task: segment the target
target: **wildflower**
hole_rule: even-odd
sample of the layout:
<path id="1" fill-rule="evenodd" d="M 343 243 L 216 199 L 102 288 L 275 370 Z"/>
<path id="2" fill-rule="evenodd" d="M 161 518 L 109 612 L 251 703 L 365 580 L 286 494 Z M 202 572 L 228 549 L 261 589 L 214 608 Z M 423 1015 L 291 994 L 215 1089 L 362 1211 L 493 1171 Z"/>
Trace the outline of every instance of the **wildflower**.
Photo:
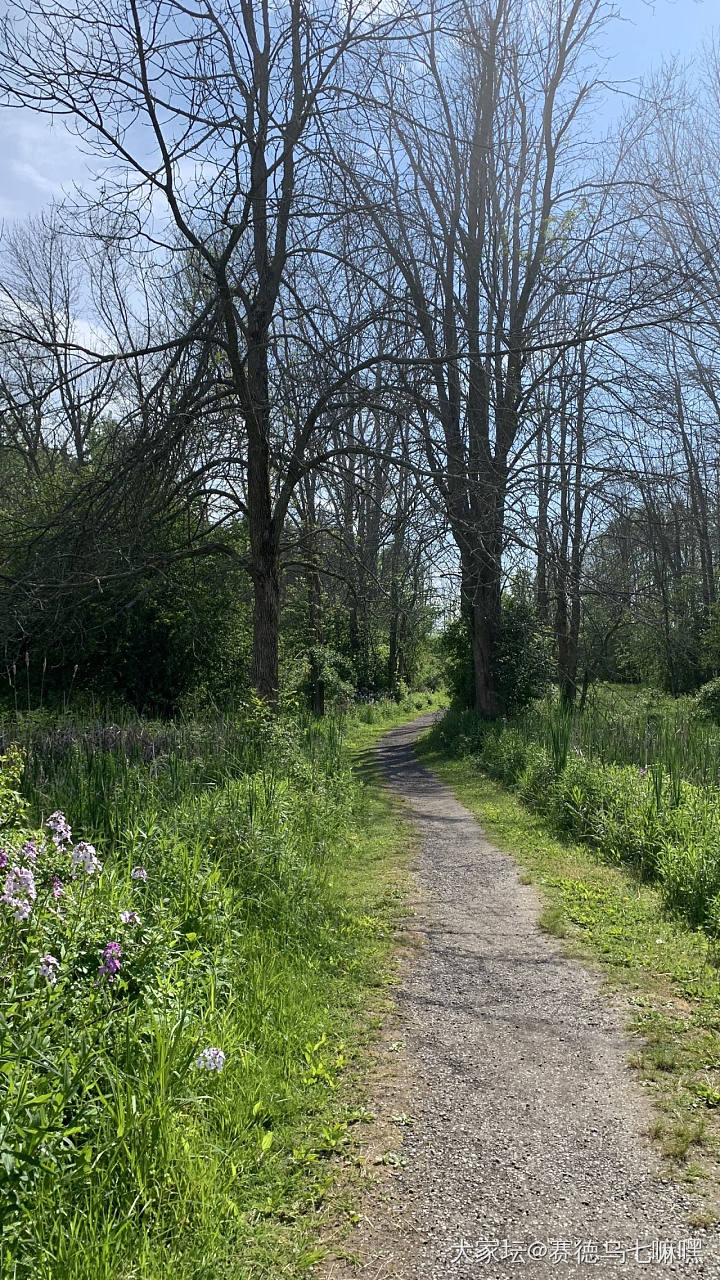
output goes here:
<path id="1" fill-rule="evenodd" d="M 639 775 L 640 777 L 644 777 L 648 774 L 649 770 L 648 767 L 643 767 L 639 769 Z"/>
<path id="2" fill-rule="evenodd" d="M 9 871 L 5 881 L 4 891 L 1 901 L 7 904 L 16 905 L 16 900 L 24 897 L 34 900 L 36 896 L 36 887 L 32 869 L 15 866 Z"/>
<path id="3" fill-rule="evenodd" d="M 17 901 L 12 904 L 14 907 L 14 914 L 16 921 L 23 922 L 30 916 L 32 908 L 31 903 L 27 900 Z"/>
<path id="4" fill-rule="evenodd" d="M 63 896 L 65 892 L 65 888 L 63 882 L 56 876 L 52 877 L 51 887 L 53 898 L 58 899 Z"/>
<path id="5" fill-rule="evenodd" d="M 124 910 L 120 912 L 120 918 L 123 924 L 130 925 L 138 925 L 141 923 L 140 918 L 136 911 L 132 910 Z"/>
<path id="6" fill-rule="evenodd" d="M 49 953 L 41 958 L 38 971 L 41 977 L 46 978 L 49 983 L 54 984 L 57 978 L 57 971 L 60 965 L 60 961 Z"/>
<path id="7" fill-rule="evenodd" d="M 97 858 L 95 847 L 88 843 L 83 841 L 78 843 L 73 850 L 71 860 L 73 870 L 76 874 L 81 865 L 83 867 L 86 875 L 90 876 L 101 871 L 102 867 Z"/>
<path id="8" fill-rule="evenodd" d="M 72 836 L 71 829 L 65 816 L 61 811 L 55 811 L 47 820 L 45 825 L 49 827 L 52 833 L 53 842 L 58 849 L 71 842 Z"/>
<path id="9" fill-rule="evenodd" d="M 8 855 L 6 851 L 0 848 L 0 870 L 5 869 L 8 864 Z"/>
<path id="10" fill-rule="evenodd" d="M 120 944 L 114 941 L 108 943 L 103 950 L 101 958 L 103 963 L 99 966 L 99 975 L 106 977 L 110 983 L 114 982 L 115 978 L 121 967 L 121 960 L 122 950 Z"/>
<path id="11" fill-rule="evenodd" d="M 38 855 L 38 850 L 34 841 L 27 841 L 21 846 L 20 855 L 32 863 L 36 862 Z"/>
<path id="12" fill-rule="evenodd" d="M 146 884 L 148 878 L 147 871 L 143 866 L 134 866 L 131 871 L 131 879 L 137 881 L 141 881 Z"/>
<path id="13" fill-rule="evenodd" d="M 197 1069 L 220 1072 L 222 1071 L 226 1060 L 226 1055 L 220 1048 L 214 1047 L 210 1047 L 203 1050 L 199 1055 L 194 1064 Z"/>

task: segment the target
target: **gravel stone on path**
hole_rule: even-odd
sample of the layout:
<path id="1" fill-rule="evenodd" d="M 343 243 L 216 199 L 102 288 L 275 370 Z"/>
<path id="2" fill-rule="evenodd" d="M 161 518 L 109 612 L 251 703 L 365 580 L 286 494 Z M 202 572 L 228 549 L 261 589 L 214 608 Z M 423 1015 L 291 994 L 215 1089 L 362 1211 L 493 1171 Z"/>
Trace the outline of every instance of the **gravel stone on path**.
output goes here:
<path id="1" fill-rule="evenodd" d="M 413 754 L 412 743 L 433 718 L 428 715 L 383 737 L 377 754 L 390 787 L 406 801 L 420 840 L 416 869 L 421 913 L 411 926 L 425 939 L 405 968 L 396 996 L 403 1052 L 411 1068 L 401 1102 L 414 1120 L 403 1132 L 403 1166 L 388 1172 L 368 1194 L 359 1267 L 327 1269 L 326 1276 L 364 1275 L 377 1280 L 453 1280 L 483 1276 L 491 1280 L 585 1277 L 676 1275 L 720 1279 L 720 1251 L 716 1230 L 692 1228 L 689 1221 L 698 1204 L 691 1191 L 664 1180 L 647 1133 L 655 1113 L 626 1063 L 629 1051 L 621 1013 L 611 1005 L 595 973 L 563 955 L 559 943 L 538 929 L 539 901 L 533 888 L 520 884 L 516 862 L 488 842 L 476 820 Z M 697 1261 L 660 1260 L 670 1241 L 676 1254 L 688 1240 L 700 1241 Z"/>

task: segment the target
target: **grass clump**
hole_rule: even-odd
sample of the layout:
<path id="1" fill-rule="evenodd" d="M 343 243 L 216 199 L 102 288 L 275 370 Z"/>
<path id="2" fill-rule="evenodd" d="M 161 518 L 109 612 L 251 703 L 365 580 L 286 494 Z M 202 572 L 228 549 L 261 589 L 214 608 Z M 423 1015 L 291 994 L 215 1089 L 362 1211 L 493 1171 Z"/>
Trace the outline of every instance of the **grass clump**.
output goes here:
<path id="1" fill-rule="evenodd" d="M 620 763 L 599 747 L 596 733 L 594 753 L 578 744 L 593 738 L 586 726 L 586 716 L 593 723 L 594 710 L 573 716 L 558 704 L 544 704 L 517 722 L 490 724 L 472 713 L 451 712 L 434 731 L 433 742 L 443 751 L 469 759 L 488 776 L 517 791 L 526 806 L 543 817 L 553 833 L 587 845 L 608 864 L 629 866 L 640 879 L 656 881 L 665 907 L 716 937 L 720 936 L 720 790 L 713 779 L 691 781 L 686 772 L 701 780 L 703 771 L 685 765 L 674 734 L 671 747 L 664 755 L 660 746 L 670 733 L 661 736 L 649 764 Z M 626 756 L 630 734 L 619 733 L 617 755 Z"/>
<path id="2" fill-rule="evenodd" d="M 402 830 L 378 789 L 361 783 L 350 767 L 348 723 L 275 719 L 250 706 L 239 723 L 162 727 L 136 723 L 91 746 L 96 727 L 77 729 L 64 761 L 52 728 L 35 726 L 20 748 L 9 747 L 2 762 L 0 943 L 5 961 L 0 987 L 0 1204 L 2 1208 L 1 1275 L 16 1280 L 186 1280 L 305 1275 L 318 1257 L 315 1214 L 330 1183 L 329 1156 L 343 1146 L 352 1117 L 339 1099 L 339 1082 L 359 1043 L 370 992 L 383 984 L 397 893 L 389 870 Z M 98 776 L 106 780 L 105 809 L 92 789 Z M 405 714 L 388 706 L 385 720 Z"/>

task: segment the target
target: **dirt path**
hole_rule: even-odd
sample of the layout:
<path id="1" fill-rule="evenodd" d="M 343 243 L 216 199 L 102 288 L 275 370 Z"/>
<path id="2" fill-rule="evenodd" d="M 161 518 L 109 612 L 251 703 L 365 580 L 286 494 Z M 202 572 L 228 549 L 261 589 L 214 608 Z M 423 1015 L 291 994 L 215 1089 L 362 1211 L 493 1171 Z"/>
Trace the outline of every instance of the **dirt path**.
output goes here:
<path id="1" fill-rule="evenodd" d="M 418 764 L 411 745 L 432 716 L 387 734 L 377 751 L 389 785 L 407 801 L 421 840 L 417 871 L 420 913 L 412 925 L 424 939 L 401 981 L 395 1027 L 409 1075 L 384 1085 L 377 1106 L 388 1116 L 399 1108 L 414 1119 L 404 1131 L 403 1165 L 381 1176 L 368 1196 L 358 1240 L 359 1265 L 331 1264 L 326 1277 L 364 1276 L 379 1280 L 460 1280 L 462 1276 L 529 1277 L 688 1275 L 720 1278 L 718 1235 L 688 1225 L 695 1206 L 690 1193 L 663 1181 L 647 1133 L 654 1113 L 626 1065 L 628 1050 L 619 1012 L 611 1007 L 595 974 L 563 956 L 559 944 L 538 930 L 538 895 L 520 882 L 514 861 L 487 842 L 478 823 L 437 778 Z"/>

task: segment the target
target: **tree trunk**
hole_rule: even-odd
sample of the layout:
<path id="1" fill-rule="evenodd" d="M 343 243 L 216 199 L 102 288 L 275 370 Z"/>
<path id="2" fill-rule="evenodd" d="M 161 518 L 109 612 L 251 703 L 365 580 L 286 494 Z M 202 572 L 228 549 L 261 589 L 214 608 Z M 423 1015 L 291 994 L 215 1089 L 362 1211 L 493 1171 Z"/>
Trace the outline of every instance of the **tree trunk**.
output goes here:
<path id="1" fill-rule="evenodd" d="M 270 422 L 268 376 L 267 325 L 261 320 L 248 344 L 248 386 L 253 411 L 248 415 L 248 483 L 247 500 L 250 547 L 250 574 L 253 584 L 253 651 L 251 683 L 257 695 L 271 705 L 277 705 L 279 689 L 278 653 L 279 647 L 280 593 L 279 538 L 274 517 L 270 483 L 270 456 L 269 452 Z"/>
<path id="2" fill-rule="evenodd" d="M 272 705 L 276 705 L 279 691 L 278 650 L 280 611 L 280 593 L 277 557 L 269 553 L 261 565 L 254 559 L 252 572 L 253 590 L 253 646 L 251 680 L 252 687 L 258 696 Z"/>
<path id="3" fill-rule="evenodd" d="M 322 614 L 322 594 L 320 576 L 317 568 L 315 547 L 311 544 L 312 565 L 307 571 L 308 627 L 310 646 L 310 666 L 311 702 L 313 714 L 320 719 L 325 716 L 325 683 L 323 677 L 320 651 L 324 643 L 324 634 Z M 314 544 L 314 524 L 312 541 Z"/>
<path id="4" fill-rule="evenodd" d="M 482 566 L 477 566 L 477 559 L 473 556 L 471 567 L 464 570 L 462 588 L 462 610 L 468 626 L 470 636 L 473 667 L 473 687 L 474 709 L 488 718 L 496 718 L 503 712 L 494 682 L 494 662 L 500 623 L 500 576 L 491 572 L 491 567 L 484 556 Z"/>

